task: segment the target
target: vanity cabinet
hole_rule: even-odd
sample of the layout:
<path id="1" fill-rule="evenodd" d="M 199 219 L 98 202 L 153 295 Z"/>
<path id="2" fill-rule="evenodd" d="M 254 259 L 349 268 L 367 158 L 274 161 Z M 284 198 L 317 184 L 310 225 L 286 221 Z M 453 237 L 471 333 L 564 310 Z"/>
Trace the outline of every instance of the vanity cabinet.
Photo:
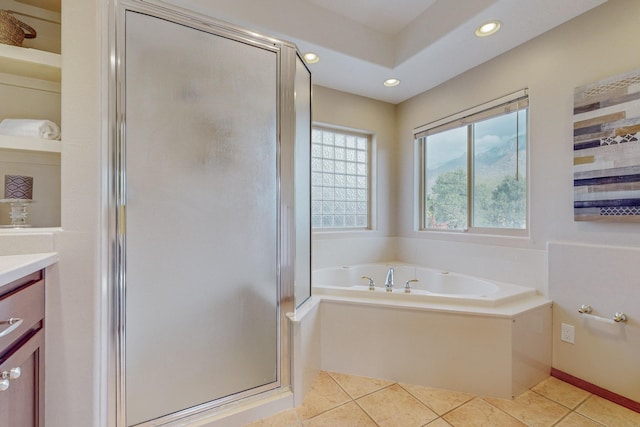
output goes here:
<path id="1" fill-rule="evenodd" d="M 0 100 L 0 118 L 50 120 L 61 126 L 61 8 L 60 0 L 0 0 L 0 9 L 10 11 L 13 16 L 34 28 L 37 33 L 36 39 L 24 39 L 22 46 L 0 44 Z M 61 206 L 61 176 L 60 172 L 62 141 L 0 135 L 0 200 L 4 195 L 4 175 L 21 175 L 34 177 L 33 202 L 28 208 L 29 223 L 34 227 L 59 227 Z M 9 224 L 9 204 L 0 202 L 0 226 Z"/>
<path id="2" fill-rule="evenodd" d="M 0 427 L 44 427 L 44 421 L 44 271 L 40 270 L 1 287 L 0 288 Z"/>

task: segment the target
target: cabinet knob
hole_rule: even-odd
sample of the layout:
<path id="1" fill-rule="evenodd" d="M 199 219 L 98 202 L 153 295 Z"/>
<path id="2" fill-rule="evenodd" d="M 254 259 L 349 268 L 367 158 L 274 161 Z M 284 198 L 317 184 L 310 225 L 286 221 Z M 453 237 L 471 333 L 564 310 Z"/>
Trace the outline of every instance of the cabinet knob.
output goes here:
<path id="1" fill-rule="evenodd" d="M 0 392 L 5 391 L 9 388 L 10 384 L 9 380 L 7 379 L 2 379 L 4 380 L 0 380 Z"/>
<path id="2" fill-rule="evenodd" d="M 19 367 L 15 367 L 17 368 L 12 368 L 9 373 L 9 379 L 12 380 L 17 379 L 20 377 L 21 373 L 21 368 Z"/>
<path id="3" fill-rule="evenodd" d="M 21 374 L 21 368 L 19 367 L 15 367 L 17 368 L 13 368 L 9 371 L 4 371 L 0 374 L 0 378 L 4 380 L 14 380 L 19 378 Z"/>

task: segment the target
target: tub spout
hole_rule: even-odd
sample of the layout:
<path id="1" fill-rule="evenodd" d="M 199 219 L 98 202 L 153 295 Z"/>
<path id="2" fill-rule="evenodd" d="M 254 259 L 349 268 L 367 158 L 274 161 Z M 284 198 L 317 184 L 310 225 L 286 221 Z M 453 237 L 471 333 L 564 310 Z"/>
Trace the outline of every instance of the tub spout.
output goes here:
<path id="1" fill-rule="evenodd" d="M 385 280 L 385 288 L 387 292 L 391 292 L 394 286 L 394 269 L 393 267 L 389 267 Z"/>

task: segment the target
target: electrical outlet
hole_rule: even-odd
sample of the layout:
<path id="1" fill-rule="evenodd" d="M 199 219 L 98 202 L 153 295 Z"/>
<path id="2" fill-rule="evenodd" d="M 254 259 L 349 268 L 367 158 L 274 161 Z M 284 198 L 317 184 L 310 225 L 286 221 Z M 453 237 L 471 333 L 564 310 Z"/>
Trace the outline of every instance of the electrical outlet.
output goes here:
<path id="1" fill-rule="evenodd" d="M 575 326 L 563 323 L 561 325 L 561 340 L 570 343 L 574 344 L 575 342 Z"/>

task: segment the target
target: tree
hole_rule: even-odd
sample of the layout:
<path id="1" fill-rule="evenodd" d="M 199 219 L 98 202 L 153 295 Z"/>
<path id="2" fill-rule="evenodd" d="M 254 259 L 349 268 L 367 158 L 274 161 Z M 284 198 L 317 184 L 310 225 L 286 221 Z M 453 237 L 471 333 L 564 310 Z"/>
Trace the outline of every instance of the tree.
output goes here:
<path id="1" fill-rule="evenodd" d="M 463 229 L 467 227 L 467 177 L 464 169 L 459 168 L 453 171 L 443 173 L 438 176 L 427 198 L 427 208 L 430 228 Z"/>
<path id="2" fill-rule="evenodd" d="M 492 193 L 492 199 L 489 212 L 489 219 L 495 227 L 510 228 L 526 228 L 526 183 L 524 179 L 519 179 L 512 176 L 506 176 Z"/>
<path id="3" fill-rule="evenodd" d="M 475 182 L 473 189 L 473 219 L 472 224 L 476 227 L 493 227 L 488 217 L 491 210 L 492 196 L 493 189 L 491 183 L 485 182 L 479 183 Z"/>

